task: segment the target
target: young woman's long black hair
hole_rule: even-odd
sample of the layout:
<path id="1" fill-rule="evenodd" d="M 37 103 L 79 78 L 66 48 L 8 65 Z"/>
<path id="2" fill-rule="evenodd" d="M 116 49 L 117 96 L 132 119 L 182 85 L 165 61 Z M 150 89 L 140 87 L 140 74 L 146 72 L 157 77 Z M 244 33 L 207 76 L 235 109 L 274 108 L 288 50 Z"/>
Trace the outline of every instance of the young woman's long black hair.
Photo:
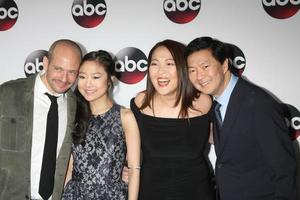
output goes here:
<path id="1" fill-rule="evenodd" d="M 75 125 L 74 129 L 72 133 L 73 143 L 76 144 L 80 144 L 84 145 L 85 137 L 87 129 L 88 129 L 90 118 L 92 115 L 91 110 L 89 104 L 81 94 L 78 89 L 78 87 L 77 86 L 74 92 L 77 97 L 77 107 L 75 119 Z M 86 54 L 83 58 L 80 67 L 84 62 L 89 61 L 94 61 L 96 62 L 103 67 L 106 73 L 107 73 L 109 88 L 112 92 L 113 86 L 112 76 L 115 76 L 115 70 L 114 61 L 111 55 L 107 52 L 103 50 L 98 50 L 100 51 L 93 51 Z"/>

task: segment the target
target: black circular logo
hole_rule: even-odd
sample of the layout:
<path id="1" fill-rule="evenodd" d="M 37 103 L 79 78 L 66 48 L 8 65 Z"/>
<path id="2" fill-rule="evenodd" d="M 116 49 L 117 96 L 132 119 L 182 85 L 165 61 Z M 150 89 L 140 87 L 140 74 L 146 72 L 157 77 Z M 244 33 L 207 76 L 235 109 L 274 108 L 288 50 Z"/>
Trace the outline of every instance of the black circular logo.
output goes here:
<path id="1" fill-rule="evenodd" d="M 0 31 L 5 31 L 13 27 L 16 22 L 18 18 L 18 14 L 19 14 L 18 8 L 16 4 L 13 0 L 0 0 Z"/>
<path id="2" fill-rule="evenodd" d="M 198 15 L 201 5 L 201 1 L 199 0 L 164 0 L 163 8 L 166 15 L 170 20 L 176 23 L 181 24 L 187 23 L 191 21 Z"/>
<path id="3" fill-rule="evenodd" d="M 298 109 L 293 106 L 289 104 L 285 104 L 283 103 L 281 104 L 284 111 L 285 119 L 286 117 L 288 128 L 289 126 L 290 135 L 293 140 L 297 139 L 300 135 L 300 113 Z"/>
<path id="4" fill-rule="evenodd" d="M 43 70 L 43 57 L 48 55 L 48 51 L 44 50 L 37 50 L 33 52 L 29 54 L 29 55 L 26 59 L 24 65 L 24 70 L 26 77 L 27 77 L 31 75 L 35 74 Z"/>
<path id="5" fill-rule="evenodd" d="M 300 7 L 300 0 L 262 0 L 262 3 L 265 10 L 269 15 L 275 18 L 280 19 L 285 19 L 290 17 L 296 14 L 298 11 Z"/>
<path id="6" fill-rule="evenodd" d="M 116 54 L 116 58 L 117 60 L 115 64 L 115 69 L 117 73 L 117 78 L 122 82 L 128 84 L 134 84 L 139 82 L 145 77 L 148 67 L 147 57 L 145 55 L 142 51 L 134 47 L 128 47 L 121 50 Z"/>
<path id="7" fill-rule="evenodd" d="M 228 43 L 225 45 L 228 45 L 230 52 L 229 58 L 230 56 L 230 69 L 232 73 L 238 76 L 241 76 L 246 66 L 246 59 L 244 55 L 244 54 L 240 48 L 233 44 Z"/>
<path id="8" fill-rule="evenodd" d="M 75 0 L 72 6 L 72 11 L 73 19 L 74 19 L 76 23 L 85 28 L 92 28 L 98 26 L 104 19 L 107 11 L 107 7 L 105 1 L 103 0 Z"/>

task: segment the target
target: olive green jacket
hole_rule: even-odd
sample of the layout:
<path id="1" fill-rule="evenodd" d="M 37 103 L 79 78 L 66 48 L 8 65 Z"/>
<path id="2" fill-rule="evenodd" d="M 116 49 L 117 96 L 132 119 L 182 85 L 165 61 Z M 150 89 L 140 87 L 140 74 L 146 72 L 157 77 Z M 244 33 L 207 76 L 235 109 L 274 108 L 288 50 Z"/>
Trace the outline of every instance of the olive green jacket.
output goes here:
<path id="1" fill-rule="evenodd" d="M 33 123 L 33 95 L 35 79 L 36 76 L 29 76 L 31 77 L 9 81 L 1 85 L 0 86 L 0 199 L 11 200 L 17 200 L 30 199 L 30 178 L 31 156 L 32 135 Z M 71 90 L 67 92 L 68 117 L 66 133 L 63 144 L 59 153 L 56 164 L 55 181 L 54 189 L 52 199 L 56 200 L 60 199 L 62 194 L 67 167 L 70 154 L 71 144 L 71 131 L 73 127 L 76 108 L 76 98 Z"/>

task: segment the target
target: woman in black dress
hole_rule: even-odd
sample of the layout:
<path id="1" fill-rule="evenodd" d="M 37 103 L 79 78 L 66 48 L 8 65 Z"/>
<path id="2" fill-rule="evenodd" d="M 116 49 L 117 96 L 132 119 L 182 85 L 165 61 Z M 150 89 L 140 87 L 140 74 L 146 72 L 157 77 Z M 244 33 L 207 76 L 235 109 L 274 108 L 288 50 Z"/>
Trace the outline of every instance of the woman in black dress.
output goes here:
<path id="1" fill-rule="evenodd" d="M 215 197 L 211 180 L 211 174 L 205 153 L 205 148 L 208 142 L 210 127 L 210 122 L 208 114 L 211 106 L 211 99 L 209 96 L 196 92 L 188 80 L 186 64 L 184 57 L 184 45 L 178 42 L 171 40 L 166 40 L 156 44 L 151 50 L 148 57 L 149 68 L 147 80 L 147 87 L 145 91 L 139 93 L 135 98 L 131 100 L 131 108 L 137 120 L 141 135 L 143 159 L 142 165 L 139 196 L 139 200 L 213 200 Z"/>

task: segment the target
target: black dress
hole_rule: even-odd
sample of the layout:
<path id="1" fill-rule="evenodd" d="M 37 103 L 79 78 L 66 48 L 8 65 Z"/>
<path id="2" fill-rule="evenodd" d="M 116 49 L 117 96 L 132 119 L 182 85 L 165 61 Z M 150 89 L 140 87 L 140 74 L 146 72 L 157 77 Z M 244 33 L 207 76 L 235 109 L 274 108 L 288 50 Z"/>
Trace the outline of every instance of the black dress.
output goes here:
<path id="1" fill-rule="evenodd" d="M 140 183 L 139 200 L 214 200 L 215 196 L 211 182 L 211 175 L 208 163 L 204 153 L 208 141 L 209 129 L 209 115 L 204 115 L 187 119 L 163 118 L 155 117 L 143 114 L 137 107 L 132 98 L 130 105 L 133 112 L 137 120 L 141 135 L 143 158 Z"/>

